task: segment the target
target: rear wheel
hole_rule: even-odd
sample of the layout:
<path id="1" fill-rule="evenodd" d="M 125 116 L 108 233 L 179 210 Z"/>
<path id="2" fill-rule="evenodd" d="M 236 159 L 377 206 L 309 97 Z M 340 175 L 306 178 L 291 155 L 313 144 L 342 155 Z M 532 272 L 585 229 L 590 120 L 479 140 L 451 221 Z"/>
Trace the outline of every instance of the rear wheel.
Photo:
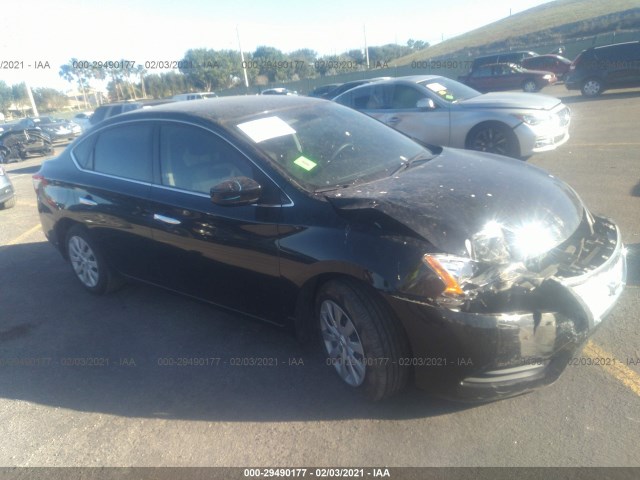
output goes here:
<path id="1" fill-rule="evenodd" d="M 121 283 L 114 273 L 107 264 L 101 251 L 85 228 L 77 225 L 70 228 L 66 237 L 66 246 L 70 262 L 76 276 L 82 285 L 88 290 L 93 293 L 102 294 L 115 289 Z"/>
<path id="2" fill-rule="evenodd" d="M 592 78 L 586 80 L 583 84 L 581 90 L 582 95 L 589 97 L 596 97 L 602 93 L 602 82 L 596 78 Z"/>
<path id="3" fill-rule="evenodd" d="M 524 82 L 522 87 L 524 92 L 530 92 L 530 93 L 538 91 L 539 89 L 535 81 L 531 79 L 529 79 Z"/>
<path id="4" fill-rule="evenodd" d="M 474 127 L 467 137 L 466 148 L 474 150 L 503 155 L 517 158 L 520 154 L 518 140 L 512 130 L 505 125 L 497 123 L 486 123 Z"/>
<path id="5" fill-rule="evenodd" d="M 339 376 L 346 384 L 359 390 L 372 400 L 380 400 L 396 394 L 406 386 L 410 372 L 409 368 L 401 365 L 401 359 L 409 353 L 408 342 L 403 330 L 379 298 L 363 285 L 351 280 L 342 279 L 328 282 L 320 290 L 316 299 L 316 316 L 320 330 L 322 343 L 330 364 L 334 366 Z"/>

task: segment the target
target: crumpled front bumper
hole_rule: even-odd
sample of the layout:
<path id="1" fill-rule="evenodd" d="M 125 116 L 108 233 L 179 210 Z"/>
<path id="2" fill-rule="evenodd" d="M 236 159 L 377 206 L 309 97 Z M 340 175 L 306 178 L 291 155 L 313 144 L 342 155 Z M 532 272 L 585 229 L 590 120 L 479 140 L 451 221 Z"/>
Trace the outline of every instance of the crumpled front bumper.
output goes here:
<path id="1" fill-rule="evenodd" d="M 572 358 L 613 307 L 622 293 L 626 279 L 626 257 L 619 230 L 612 222 L 606 224 L 608 243 L 616 245 L 608 250 L 608 258 L 586 273 L 566 278 L 554 277 L 545 281 L 537 294 L 553 300 L 539 310 L 498 313 L 476 313 L 457 311 L 390 296 L 389 300 L 408 333 L 413 347 L 413 364 L 417 386 L 465 401 L 488 401 L 520 394 L 555 381 Z"/>

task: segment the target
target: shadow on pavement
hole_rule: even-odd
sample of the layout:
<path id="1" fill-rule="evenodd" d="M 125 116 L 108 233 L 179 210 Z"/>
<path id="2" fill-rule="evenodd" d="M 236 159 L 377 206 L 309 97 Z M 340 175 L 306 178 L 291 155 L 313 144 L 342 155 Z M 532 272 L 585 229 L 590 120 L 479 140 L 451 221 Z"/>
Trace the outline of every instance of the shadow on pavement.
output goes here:
<path id="1" fill-rule="evenodd" d="M 363 418 L 392 419 L 419 418 L 448 414 L 470 407 L 440 400 L 413 389 L 390 401 L 376 404 L 367 402 L 342 384 L 318 350 L 300 345 L 289 332 L 223 312 L 211 306 L 154 288 L 135 284 L 107 296 L 94 296 L 83 290 L 73 275 L 69 266 L 49 244 L 43 242 L 0 247 L 0 352 L 0 396 L 49 406 L 130 417 L 149 417 L 213 421 L 297 421 Z M 244 359 L 259 359 L 266 366 L 242 366 Z M 185 365 L 166 365 L 173 362 Z"/>

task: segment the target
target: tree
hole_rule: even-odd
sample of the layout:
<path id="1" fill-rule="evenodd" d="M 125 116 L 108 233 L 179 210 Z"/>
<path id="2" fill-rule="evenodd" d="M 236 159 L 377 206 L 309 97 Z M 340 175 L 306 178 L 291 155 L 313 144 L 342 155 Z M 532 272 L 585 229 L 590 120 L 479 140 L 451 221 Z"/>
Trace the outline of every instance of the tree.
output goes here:
<path id="1" fill-rule="evenodd" d="M 0 80 L 0 111 L 4 114 L 8 113 L 8 110 L 11 105 L 13 101 L 13 97 L 12 88 L 7 85 L 4 81 Z"/>
<path id="2" fill-rule="evenodd" d="M 184 57 L 181 61 L 179 70 L 187 79 L 189 84 L 193 86 L 196 90 L 210 91 L 214 88 L 226 88 L 228 81 L 228 71 L 229 66 L 224 59 L 225 65 L 221 66 L 218 56 L 226 58 L 229 55 L 209 49 L 199 48 L 201 49 L 191 49 L 187 51 Z"/>
<path id="3" fill-rule="evenodd" d="M 41 87 L 43 88 L 37 88 L 33 90 L 33 94 L 37 109 L 40 111 L 53 111 L 60 110 L 68 104 L 68 99 L 64 93 L 52 88 Z"/>
<path id="4" fill-rule="evenodd" d="M 135 69 L 134 72 L 139 76 L 141 87 L 142 97 L 146 99 L 147 95 L 145 85 L 144 76 L 147 72 L 147 71 L 142 64 L 138 64 Z"/>
<path id="5" fill-rule="evenodd" d="M 88 106 L 85 88 L 89 85 L 88 81 L 92 73 L 90 69 L 84 67 L 82 63 L 75 58 L 73 58 L 66 64 L 60 66 L 59 76 L 71 83 L 76 83 L 76 84 L 82 93 L 85 106 L 86 109 Z"/>
<path id="6" fill-rule="evenodd" d="M 314 63 L 317 57 L 317 52 L 310 49 L 299 49 L 288 54 L 287 56 L 290 60 L 290 64 L 293 68 L 289 80 L 297 80 L 311 78 L 315 77 L 315 68 Z"/>
<path id="7" fill-rule="evenodd" d="M 251 63 L 254 69 L 257 67 L 257 75 L 263 76 L 267 77 L 269 82 L 275 82 L 287 80 L 292 74 L 288 58 L 283 52 L 273 47 L 263 46 L 259 46 L 251 56 Z"/>

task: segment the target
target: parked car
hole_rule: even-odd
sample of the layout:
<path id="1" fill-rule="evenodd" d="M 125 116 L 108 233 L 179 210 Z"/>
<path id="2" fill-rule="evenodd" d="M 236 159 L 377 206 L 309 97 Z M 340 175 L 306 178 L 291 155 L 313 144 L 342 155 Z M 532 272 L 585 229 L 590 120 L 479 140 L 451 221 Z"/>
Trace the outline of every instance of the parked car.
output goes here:
<path id="1" fill-rule="evenodd" d="M 150 100 L 132 101 L 109 104 L 102 105 L 97 108 L 89 120 L 92 127 L 96 125 L 107 118 L 139 109 L 145 109 L 160 105 L 174 102 L 176 100 L 170 99 L 161 99 L 157 100 Z"/>
<path id="2" fill-rule="evenodd" d="M 14 206 L 16 202 L 15 190 L 13 185 L 6 171 L 2 165 L 0 165 L 0 209 L 5 209 L 10 208 Z M 0 158 L 3 155 L 0 149 Z"/>
<path id="3" fill-rule="evenodd" d="M 42 116 L 40 117 L 28 117 L 9 124 L 5 124 L 5 130 L 9 129 L 10 130 L 20 132 L 27 130 L 41 130 L 54 142 L 64 140 L 70 140 L 76 137 L 67 121 L 59 121 L 47 116 Z"/>
<path id="4" fill-rule="evenodd" d="M 81 112 L 77 114 L 73 117 L 73 122 L 77 124 L 81 127 L 83 131 L 88 130 L 91 126 L 90 119 L 94 112 L 88 111 L 90 112 Z"/>
<path id="5" fill-rule="evenodd" d="M 570 66 L 570 71 L 565 81 L 566 89 L 573 90 L 579 89 L 584 97 L 596 97 L 606 90 L 622 88 L 640 87 L 640 41 L 636 41 L 597 47 L 592 47 L 581 52 Z"/>
<path id="6" fill-rule="evenodd" d="M 241 312 L 251 317 L 295 329 L 301 338 L 317 339 L 342 381 L 376 400 L 398 393 L 411 379 L 419 385 L 470 400 L 487 400 L 518 394 L 554 381 L 616 302 L 625 282 L 625 256 L 620 233 L 614 222 L 592 214 L 568 184 L 538 168 L 500 156 L 446 148 L 429 149 L 377 121 L 336 103 L 298 96 L 244 96 L 162 106 L 109 119 L 70 145 L 58 158 L 45 162 L 33 179 L 43 231 L 69 262 L 81 285 L 93 294 L 113 290 L 121 277 L 147 282 Z"/>
<path id="7" fill-rule="evenodd" d="M 171 98 L 176 101 L 195 100 L 211 98 L 218 97 L 214 92 L 195 92 L 189 93 L 175 95 Z"/>
<path id="8" fill-rule="evenodd" d="M 3 163 L 9 163 L 13 161 L 20 161 L 26 159 L 30 155 L 48 155 L 54 152 L 51 139 L 42 129 L 25 129 L 23 130 L 12 130 L 6 131 L 0 134 L 0 158 Z"/>
<path id="9" fill-rule="evenodd" d="M 107 104 L 98 107 L 90 118 L 89 121 L 92 127 L 97 124 L 106 119 L 116 115 L 142 108 L 143 104 L 140 102 L 123 102 L 119 103 Z"/>
<path id="10" fill-rule="evenodd" d="M 545 55 L 540 55 L 523 59 L 521 63 L 522 67 L 529 70 L 545 71 L 554 73 L 559 80 L 563 79 L 565 75 L 569 72 L 571 62 L 572 61 L 560 55 L 547 54 Z"/>
<path id="11" fill-rule="evenodd" d="M 375 77 L 373 78 L 363 79 L 346 82 L 337 87 L 321 96 L 323 98 L 328 100 L 332 100 L 343 93 L 356 87 L 378 81 L 391 79 L 393 77 Z"/>
<path id="12" fill-rule="evenodd" d="M 545 71 L 529 70 L 512 63 L 500 63 L 496 64 L 489 64 L 481 66 L 475 69 L 467 75 L 458 78 L 459 81 L 481 92 L 514 90 L 521 89 L 527 92 L 536 92 L 549 85 L 556 83 L 557 79 L 555 75 L 551 72 Z"/>
<path id="13" fill-rule="evenodd" d="M 315 89 L 308 94 L 308 96 L 313 97 L 321 97 L 330 92 L 341 85 L 343 85 L 340 83 L 331 83 L 333 84 L 328 84 L 316 87 Z"/>
<path id="14" fill-rule="evenodd" d="M 519 93 L 493 93 L 483 94 L 467 86 L 446 77 L 429 75 L 399 78 L 358 87 L 343 94 L 334 101 L 361 111 L 424 143 L 477 150 L 520 158 L 526 158 L 536 153 L 555 149 L 566 142 L 569 138 L 570 110 L 558 99 L 546 95 Z"/>
<path id="15" fill-rule="evenodd" d="M 278 88 L 274 88 L 266 89 L 260 92 L 261 95 L 297 95 L 297 91 L 292 91 L 286 88 L 282 87 L 276 87 Z"/>
<path id="16" fill-rule="evenodd" d="M 512 51 L 508 52 L 504 52 L 480 56 L 474 59 L 470 70 L 473 71 L 484 65 L 500 63 L 509 63 L 520 64 L 525 59 L 537 56 L 539 55 L 535 52 L 531 51 Z"/>

